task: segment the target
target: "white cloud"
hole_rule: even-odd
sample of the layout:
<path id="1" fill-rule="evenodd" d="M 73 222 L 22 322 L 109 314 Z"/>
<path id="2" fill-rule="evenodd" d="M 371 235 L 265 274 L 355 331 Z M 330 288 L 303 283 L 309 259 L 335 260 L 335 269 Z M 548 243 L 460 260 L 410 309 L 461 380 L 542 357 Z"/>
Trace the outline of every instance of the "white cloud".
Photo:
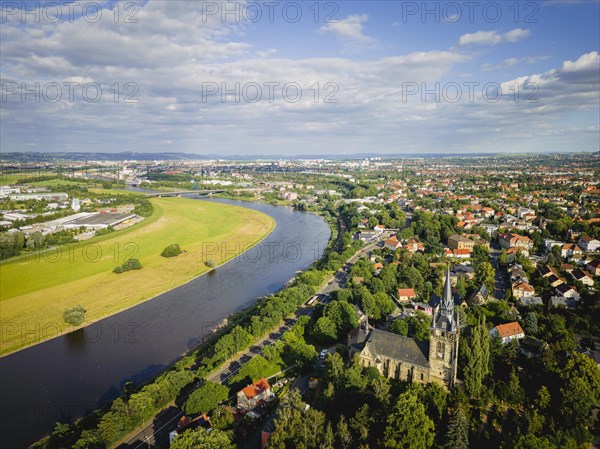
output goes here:
<path id="1" fill-rule="evenodd" d="M 517 28 L 502 34 L 495 30 L 491 31 L 478 31 L 474 33 L 468 33 L 461 36 L 458 43 L 463 46 L 472 45 L 496 45 L 504 42 L 508 42 L 512 43 L 517 42 L 529 36 L 531 31 L 525 29 Z"/>
<path id="2" fill-rule="evenodd" d="M 508 58 L 497 64 L 486 63 L 481 66 L 483 70 L 488 71 L 506 68 L 515 66 L 523 64 L 533 64 L 537 62 L 549 59 L 549 56 L 530 56 L 528 57 L 523 57 L 519 58 L 515 57 Z"/>
<path id="3" fill-rule="evenodd" d="M 319 31 L 322 33 L 331 33 L 337 38 L 345 41 L 349 40 L 356 43 L 363 44 L 373 44 L 377 42 L 377 40 L 364 34 L 363 29 L 363 24 L 367 22 L 369 17 L 367 14 L 362 14 L 358 15 L 350 15 L 344 19 L 330 22 L 322 26 Z"/>
<path id="4" fill-rule="evenodd" d="M 593 70 L 600 71 L 600 56 L 598 52 L 594 51 L 581 56 L 574 62 L 569 60 L 564 62 L 562 68 L 563 72 L 575 72 L 583 70 Z"/>

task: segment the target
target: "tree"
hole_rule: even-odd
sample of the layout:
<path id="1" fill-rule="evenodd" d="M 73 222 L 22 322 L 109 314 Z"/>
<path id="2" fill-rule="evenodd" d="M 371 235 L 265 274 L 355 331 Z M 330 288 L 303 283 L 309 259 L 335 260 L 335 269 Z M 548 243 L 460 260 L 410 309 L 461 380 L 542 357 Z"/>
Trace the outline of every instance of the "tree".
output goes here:
<path id="1" fill-rule="evenodd" d="M 389 331 L 399 335 L 406 336 L 408 335 L 409 327 L 408 320 L 406 319 L 397 319 L 392 322 L 392 323 L 389 328 Z"/>
<path id="2" fill-rule="evenodd" d="M 538 321 L 537 316 L 535 312 L 530 312 L 525 316 L 524 323 L 524 330 L 526 334 L 533 335 L 537 334 L 538 330 Z"/>
<path id="3" fill-rule="evenodd" d="M 508 255 L 506 251 L 506 249 L 502 249 L 500 254 L 498 258 L 498 263 L 502 266 L 504 267 L 508 265 Z"/>
<path id="4" fill-rule="evenodd" d="M 81 305 L 77 305 L 77 306 L 70 308 L 65 309 L 63 313 L 63 318 L 65 322 L 73 326 L 78 326 L 82 324 L 85 319 L 86 309 Z"/>
<path id="5" fill-rule="evenodd" d="M 591 409 L 600 399 L 600 370 L 597 365 L 592 359 L 585 355 L 577 352 L 573 352 L 567 361 L 566 365 L 561 374 L 563 385 L 560 390 L 562 395 L 561 412 L 567 424 L 572 426 L 585 422 L 589 418 Z"/>
<path id="6" fill-rule="evenodd" d="M 402 393 L 399 397 L 387 419 L 387 424 L 384 432 L 383 447 L 393 449 L 429 449 L 432 445 L 434 437 L 434 423 L 426 414 L 424 405 L 418 401 L 418 396 L 414 389 L 409 388 L 406 392 Z"/>
<path id="7" fill-rule="evenodd" d="M 342 449 L 347 449 L 352 442 L 352 438 L 350 433 L 348 424 L 344 415 L 341 415 L 337 425 L 336 434 L 337 438 Z"/>
<path id="8" fill-rule="evenodd" d="M 475 279 L 479 285 L 484 285 L 487 287 L 488 291 L 493 292 L 495 275 L 495 272 L 490 262 L 482 262 L 477 268 L 475 274 Z"/>
<path id="9" fill-rule="evenodd" d="M 358 315 L 354 306 L 348 302 L 342 301 L 335 301 L 328 303 L 324 310 L 323 315 L 331 320 L 335 324 L 336 330 L 336 336 L 343 335 L 350 331 L 352 329 L 358 327 Z"/>
<path id="10" fill-rule="evenodd" d="M 489 336 L 485 322 L 485 318 L 482 318 L 477 325 L 472 328 L 472 334 L 468 342 L 465 346 L 466 362 L 464 369 L 464 379 L 467 392 L 473 397 L 477 397 L 480 395 L 484 380 L 488 373 L 489 369 L 490 347 L 490 341 Z"/>
<path id="11" fill-rule="evenodd" d="M 328 343 L 337 339 L 337 331 L 335 323 L 332 320 L 325 316 L 323 316 L 318 319 L 313 328 L 313 333 L 315 337 L 319 340 L 324 343 Z"/>
<path id="12" fill-rule="evenodd" d="M 228 399 L 229 389 L 223 385 L 208 381 L 204 385 L 190 394 L 184 405 L 184 410 L 186 414 L 192 414 L 209 413 L 214 409 L 222 402 Z"/>
<path id="13" fill-rule="evenodd" d="M 325 362 L 324 361 L 325 368 L 326 378 L 336 386 L 339 386 L 342 382 L 344 375 L 344 364 L 340 354 L 336 353 L 326 355 Z"/>
<path id="14" fill-rule="evenodd" d="M 228 435 L 224 432 L 218 429 L 214 429 L 210 432 L 206 432 L 204 429 L 200 428 L 199 429 L 186 431 L 176 437 L 170 447 L 172 449 L 199 449 L 203 448 L 218 449 L 235 449 L 236 445 L 232 443 Z"/>
<path id="15" fill-rule="evenodd" d="M 547 438 L 543 437 L 537 437 L 531 434 L 520 437 L 516 445 L 515 444 L 515 449 L 556 449 L 556 446 L 550 442 Z"/>
<path id="16" fill-rule="evenodd" d="M 161 256 L 167 258 L 175 257 L 182 253 L 182 251 L 179 245 L 174 243 L 169 245 L 161 252 Z"/>
<path id="17" fill-rule="evenodd" d="M 448 429 L 446 435 L 446 442 L 444 445 L 444 449 L 469 449 L 468 438 L 469 432 L 467 416 L 463 408 L 459 406 L 451 415 L 448 424 Z"/>
<path id="18" fill-rule="evenodd" d="M 366 441 L 369 435 L 370 428 L 371 424 L 374 420 L 371 415 L 368 404 L 363 404 L 356 413 L 354 417 L 350 419 L 350 426 L 356 435 L 359 441 Z"/>
<path id="19" fill-rule="evenodd" d="M 489 258 L 489 251 L 487 247 L 483 245 L 477 244 L 473 247 L 472 263 L 474 268 L 477 269 L 482 263 L 488 262 Z"/>

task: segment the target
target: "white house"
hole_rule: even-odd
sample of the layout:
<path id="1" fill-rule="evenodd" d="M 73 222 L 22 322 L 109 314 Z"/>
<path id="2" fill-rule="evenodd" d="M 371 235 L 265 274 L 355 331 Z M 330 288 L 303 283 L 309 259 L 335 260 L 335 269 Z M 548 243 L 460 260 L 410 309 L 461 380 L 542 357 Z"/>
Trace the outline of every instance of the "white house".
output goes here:
<path id="1" fill-rule="evenodd" d="M 518 339 L 524 338 L 525 334 L 519 323 L 517 321 L 509 323 L 503 324 L 496 326 L 489 331 L 491 337 L 498 335 L 502 341 L 503 344 L 506 344 L 513 340 Z"/>
<path id="2" fill-rule="evenodd" d="M 577 246 L 578 246 L 585 251 L 589 251 L 592 252 L 600 250 L 600 240 L 587 236 L 581 236 L 578 242 Z"/>

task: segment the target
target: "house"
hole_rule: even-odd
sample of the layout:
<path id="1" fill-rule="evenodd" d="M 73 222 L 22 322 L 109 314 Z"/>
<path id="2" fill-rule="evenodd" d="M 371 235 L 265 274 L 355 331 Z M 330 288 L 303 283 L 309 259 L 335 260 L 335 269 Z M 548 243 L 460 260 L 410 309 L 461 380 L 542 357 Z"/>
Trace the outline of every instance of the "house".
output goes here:
<path id="1" fill-rule="evenodd" d="M 401 302 L 410 302 L 416 298 L 417 296 L 414 289 L 412 288 L 399 288 L 397 292 L 398 294 L 398 301 Z"/>
<path id="2" fill-rule="evenodd" d="M 514 297 L 518 299 L 521 298 L 534 296 L 536 290 L 532 286 L 525 282 L 519 281 L 512 284 L 512 292 Z"/>
<path id="3" fill-rule="evenodd" d="M 587 271 L 596 276 L 600 276 L 600 260 L 596 259 L 595 259 L 590 262 L 587 263 L 586 266 Z"/>
<path id="4" fill-rule="evenodd" d="M 582 250 L 592 252 L 600 250 L 600 240 L 592 238 L 592 237 L 585 235 L 580 237 L 578 242 L 577 244 Z"/>
<path id="5" fill-rule="evenodd" d="M 238 408 L 245 410 L 251 410 L 261 403 L 268 402 L 273 397 L 270 386 L 265 378 L 262 378 L 252 384 L 247 386 L 237 393 L 237 400 Z"/>
<path id="6" fill-rule="evenodd" d="M 556 308 L 563 308 L 574 309 L 577 303 L 577 299 L 573 298 L 568 298 L 560 296 L 552 296 L 549 301 L 548 305 L 549 309 Z"/>
<path id="7" fill-rule="evenodd" d="M 395 235 L 389 238 L 390 239 L 385 240 L 384 245 L 387 248 L 391 250 L 395 250 L 399 248 L 401 244 Z"/>
<path id="8" fill-rule="evenodd" d="M 169 445 L 172 444 L 175 438 L 182 433 L 188 430 L 201 428 L 208 432 L 212 431 L 212 426 L 209 417 L 205 414 L 203 414 L 193 419 L 184 415 L 179 420 L 177 424 L 177 428 L 169 433 Z"/>
<path id="9" fill-rule="evenodd" d="M 503 344 L 506 344 L 513 340 L 518 339 L 524 338 L 525 334 L 519 323 L 516 321 L 496 326 L 489 331 L 489 335 L 493 337 L 497 335 L 501 340 Z"/>
<path id="10" fill-rule="evenodd" d="M 377 262 L 373 264 L 373 269 L 375 272 L 379 272 L 384 266 L 381 262 Z"/>
<path id="11" fill-rule="evenodd" d="M 577 291 L 572 287 L 564 283 L 560 283 L 555 289 L 556 294 L 561 297 L 568 298 L 574 298 L 579 299 L 579 295 Z"/>
<path id="12" fill-rule="evenodd" d="M 578 268 L 574 270 L 571 274 L 575 281 L 579 281 L 588 286 L 592 286 L 594 285 L 594 281 L 591 275 L 587 272 L 579 268 Z"/>
<path id="13" fill-rule="evenodd" d="M 548 265 L 543 265 L 538 268 L 538 273 L 539 271 L 540 276 L 544 278 L 552 275 L 556 275 L 557 276 L 558 274 L 554 268 Z"/>
<path id="14" fill-rule="evenodd" d="M 466 249 L 469 253 L 473 251 L 473 248 L 475 244 L 475 241 L 461 235 L 456 234 L 448 237 L 448 248 L 455 250 L 462 250 Z"/>
<path id="15" fill-rule="evenodd" d="M 522 265 L 518 264 L 513 264 L 509 269 L 508 271 L 510 276 L 511 282 L 521 281 L 524 282 L 529 282 L 528 276 L 527 274 L 523 269 Z"/>
<path id="16" fill-rule="evenodd" d="M 419 242 L 414 239 L 410 239 L 404 246 L 403 244 L 403 248 L 407 250 L 409 253 L 413 254 L 417 252 L 424 252 L 424 245 L 420 242 Z"/>
<path id="17" fill-rule="evenodd" d="M 550 286 L 554 288 L 563 283 L 563 280 L 561 279 L 557 276 L 553 274 L 547 278 Z"/>
<path id="18" fill-rule="evenodd" d="M 444 254 L 448 257 L 452 258 L 461 259 L 467 259 L 471 258 L 471 251 L 468 249 L 464 248 L 462 249 L 457 249 L 449 250 L 451 249 L 446 249 Z"/>
<path id="19" fill-rule="evenodd" d="M 385 230 L 385 226 L 381 224 L 379 224 L 374 227 L 375 232 L 376 231 L 383 231 Z"/>
<path id="20" fill-rule="evenodd" d="M 543 306 L 543 301 L 541 297 L 535 296 L 523 296 L 518 299 L 518 304 L 521 306 L 526 307 L 539 306 Z"/>
<path id="21" fill-rule="evenodd" d="M 583 252 L 580 247 L 576 244 L 566 243 L 568 244 L 564 244 L 561 248 L 561 257 L 565 258 L 569 257 L 573 257 L 575 255 L 579 255 L 583 254 Z"/>
<path id="22" fill-rule="evenodd" d="M 490 296 L 487 288 L 483 283 L 480 288 L 471 295 L 471 296 L 467 301 L 468 305 L 471 306 L 485 304 Z"/>
<path id="23" fill-rule="evenodd" d="M 475 270 L 471 267 L 466 265 L 460 264 L 455 264 L 451 271 L 451 275 L 453 284 L 454 286 L 459 277 L 464 277 L 469 280 L 473 279 L 475 275 Z"/>
<path id="24" fill-rule="evenodd" d="M 526 336 L 519 341 L 519 352 L 524 356 L 528 358 L 536 358 L 543 354 L 544 351 L 548 348 L 548 344 L 543 341 L 530 336 Z"/>
<path id="25" fill-rule="evenodd" d="M 529 257 L 529 252 L 526 248 L 518 247 L 513 247 L 506 250 L 507 258 L 509 262 L 510 263 L 514 262 L 518 253 L 520 253 L 524 256 Z"/>
<path id="26" fill-rule="evenodd" d="M 522 248 L 530 251 L 533 247 L 533 241 L 529 237 L 511 233 L 503 233 L 498 235 L 498 241 L 501 247 L 506 249 L 513 248 Z"/>
<path id="27" fill-rule="evenodd" d="M 414 305 L 414 307 L 416 311 L 420 311 L 430 316 L 433 316 L 433 308 L 431 305 L 421 302 L 419 302 Z"/>

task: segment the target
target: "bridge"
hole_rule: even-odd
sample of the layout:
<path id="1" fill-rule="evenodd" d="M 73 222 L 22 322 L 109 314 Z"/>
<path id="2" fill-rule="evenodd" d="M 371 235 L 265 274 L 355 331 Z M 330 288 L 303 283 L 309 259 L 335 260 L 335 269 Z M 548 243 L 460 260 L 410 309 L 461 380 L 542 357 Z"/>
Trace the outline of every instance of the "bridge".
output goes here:
<path id="1" fill-rule="evenodd" d="M 194 195 L 205 196 L 224 192 L 224 190 L 184 190 L 186 191 L 162 192 L 153 193 L 146 196 L 150 197 L 178 197 L 182 195 Z"/>

